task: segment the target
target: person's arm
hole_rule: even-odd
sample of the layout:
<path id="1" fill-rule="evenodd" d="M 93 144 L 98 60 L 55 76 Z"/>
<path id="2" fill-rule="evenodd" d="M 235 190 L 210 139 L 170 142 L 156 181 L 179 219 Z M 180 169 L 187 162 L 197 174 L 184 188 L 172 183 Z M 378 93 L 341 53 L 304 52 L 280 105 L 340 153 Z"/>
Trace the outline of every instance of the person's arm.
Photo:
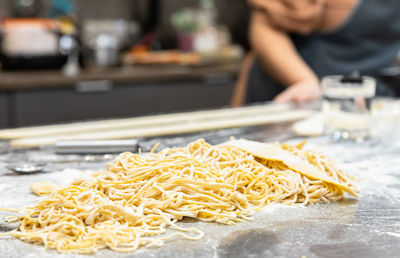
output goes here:
<path id="1" fill-rule="evenodd" d="M 254 52 L 259 57 L 262 64 L 270 76 L 288 88 L 274 99 L 279 102 L 287 102 L 292 101 L 301 102 L 318 98 L 320 94 L 319 82 L 317 77 L 311 69 L 300 56 L 287 33 L 272 26 L 268 21 L 267 17 L 262 13 L 258 11 L 254 11 L 250 25 L 249 38 Z"/>
<path id="2" fill-rule="evenodd" d="M 254 58 L 254 54 L 250 51 L 245 57 L 242 62 L 236 85 L 230 102 L 230 106 L 232 107 L 236 107 L 243 106 L 245 102 L 246 91 L 247 87 L 248 75 L 252 65 Z"/>

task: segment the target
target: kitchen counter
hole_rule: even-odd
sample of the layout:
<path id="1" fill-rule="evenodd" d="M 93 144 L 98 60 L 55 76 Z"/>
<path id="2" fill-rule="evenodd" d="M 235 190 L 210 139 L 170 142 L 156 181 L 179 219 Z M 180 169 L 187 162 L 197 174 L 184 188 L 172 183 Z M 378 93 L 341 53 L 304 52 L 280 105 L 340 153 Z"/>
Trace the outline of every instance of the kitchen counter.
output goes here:
<path id="1" fill-rule="evenodd" d="M 146 66 L 129 66 L 110 68 L 90 68 L 82 70 L 76 77 L 66 77 L 59 71 L 30 71 L 0 72 L 0 91 L 21 90 L 46 89 L 62 88 L 75 86 L 77 82 L 88 81 L 93 81 L 108 80 L 115 84 L 122 83 L 148 83 L 193 80 L 218 80 L 222 76 L 226 75 L 235 77 L 239 69 L 239 63 L 229 63 L 225 64 L 210 66 L 200 66 L 196 67 L 172 65 Z"/>
<path id="2" fill-rule="evenodd" d="M 342 201 L 336 203 L 311 205 L 306 207 L 296 206 L 272 205 L 252 215 L 253 220 L 233 226 L 202 222 L 187 219 L 177 224 L 188 228 L 194 226 L 204 231 L 205 236 L 197 241 L 175 239 L 166 243 L 163 247 L 141 248 L 136 252 L 124 254 L 116 253 L 109 250 L 102 250 L 92 255 L 81 256 L 76 254 L 64 255 L 52 250 L 44 250 L 43 246 L 31 245 L 9 237 L 2 237 L 0 243 L 0 253 L 3 258 L 30 257 L 201 257 L 366 257 L 396 257 L 400 252 L 400 159 L 400 147 L 388 147 L 366 143 L 359 145 L 351 143 L 329 143 L 324 137 L 308 138 L 309 144 L 317 147 L 336 160 L 341 168 L 359 178 L 360 195 L 358 200 L 348 196 Z M 75 177 L 89 174 L 93 170 L 104 169 L 106 161 L 53 164 L 48 166 L 48 172 L 30 175 L 17 175 L 4 168 L 8 163 L 31 160 L 44 160 L 51 161 L 69 158 L 78 158 L 74 156 L 57 156 L 48 149 L 20 151 L 8 149 L 4 141 L 0 148 L 0 186 L 0 202 L 2 207 L 17 208 L 31 204 L 41 199 L 29 193 L 29 185 L 33 182 L 49 180 L 59 184 L 66 184 Z M 161 143 L 160 148 L 171 146 L 181 146 L 201 137 L 214 144 L 227 140 L 230 135 L 261 141 L 284 141 L 297 142 L 303 139 L 294 137 L 290 129 L 290 123 L 214 131 L 210 132 L 140 140 L 140 146 L 147 151 L 157 142 Z M 7 231 L 16 226 L 3 224 L 4 217 L 13 214 L 0 211 L 1 231 Z"/>

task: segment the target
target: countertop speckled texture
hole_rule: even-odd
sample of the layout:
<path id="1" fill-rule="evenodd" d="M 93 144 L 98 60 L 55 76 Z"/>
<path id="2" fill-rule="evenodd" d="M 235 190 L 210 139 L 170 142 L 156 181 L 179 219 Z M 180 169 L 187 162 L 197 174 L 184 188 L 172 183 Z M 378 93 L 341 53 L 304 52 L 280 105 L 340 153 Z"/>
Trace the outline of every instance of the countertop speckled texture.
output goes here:
<path id="1" fill-rule="evenodd" d="M 55 251 L 44 250 L 43 246 L 31 245 L 9 237 L 0 237 L 0 257 L 8 258 L 27 257 L 192 257 L 200 258 L 205 257 L 349 257 L 399 257 L 400 250 L 400 147 L 368 144 L 331 144 L 323 137 L 308 139 L 309 143 L 320 149 L 336 160 L 342 168 L 359 178 L 360 194 L 359 201 L 349 197 L 338 203 L 311 205 L 306 207 L 296 206 L 272 205 L 259 212 L 253 214 L 253 220 L 234 226 L 200 222 L 190 219 L 179 222 L 181 226 L 195 226 L 204 231 L 205 236 L 199 241 L 177 239 L 167 242 L 163 247 L 151 248 L 142 248 L 133 253 L 122 254 L 106 250 L 102 250 L 92 255 L 60 254 Z M 35 202 L 40 199 L 29 192 L 29 185 L 33 182 L 50 180 L 60 184 L 66 184 L 76 177 L 87 174 L 94 170 L 105 168 L 105 162 L 93 162 L 50 164 L 45 173 L 26 175 L 17 175 L 4 168 L 10 162 L 33 160 L 43 160 L 47 161 L 77 157 L 55 155 L 49 150 L 37 150 L 23 151 L 7 150 L 6 143 L 0 143 L 0 207 L 18 208 Z M 181 146 L 192 140 L 202 137 L 214 144 L 228 139 L 230 135 L 263 141 L 287 140 L 298 141 L 289 131 L 289 124 L 274 125 L 225 130 L 182 136 L 142 140 L 141 145 L 145 150 L 157 142 L 161 142 L 161 147 L 170 146 Z M 0 232 L 9 231 L 12 227 L 3 225 L 4 217 L 12 213 L 0 212 Z"/>

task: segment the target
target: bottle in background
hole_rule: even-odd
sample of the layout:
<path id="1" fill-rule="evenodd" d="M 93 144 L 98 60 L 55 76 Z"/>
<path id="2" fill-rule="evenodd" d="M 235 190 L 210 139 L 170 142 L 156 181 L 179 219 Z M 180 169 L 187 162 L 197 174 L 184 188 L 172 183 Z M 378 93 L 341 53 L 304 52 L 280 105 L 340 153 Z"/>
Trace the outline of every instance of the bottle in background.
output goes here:
<path id="1" fill-rule="evenodd" d="M 200 0 L 200 8 L 198 12 L 198 29 L 195 35 L 194 40 L 194 51 L 201 53 L 208 53 L 217 52 L 219 48 L 219 38 L 217 26 L 217 11 L 213 0 Z"/>

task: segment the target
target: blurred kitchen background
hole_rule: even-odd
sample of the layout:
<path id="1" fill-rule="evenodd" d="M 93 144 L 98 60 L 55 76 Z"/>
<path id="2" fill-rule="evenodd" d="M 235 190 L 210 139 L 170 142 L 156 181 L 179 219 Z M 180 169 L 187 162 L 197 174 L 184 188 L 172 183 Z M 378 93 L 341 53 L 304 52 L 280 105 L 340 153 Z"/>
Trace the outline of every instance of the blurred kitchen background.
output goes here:
<path id="1" fill-rule="evenodd" d="M 123 117 L 228 106 L 235 83 L 243 55 L 248 50 L 247 31 L 250 9 L 244 0 L 93 0 L 0 0 L 0 64 L 0 128 L 14 127 L 93 119 Z"/>

